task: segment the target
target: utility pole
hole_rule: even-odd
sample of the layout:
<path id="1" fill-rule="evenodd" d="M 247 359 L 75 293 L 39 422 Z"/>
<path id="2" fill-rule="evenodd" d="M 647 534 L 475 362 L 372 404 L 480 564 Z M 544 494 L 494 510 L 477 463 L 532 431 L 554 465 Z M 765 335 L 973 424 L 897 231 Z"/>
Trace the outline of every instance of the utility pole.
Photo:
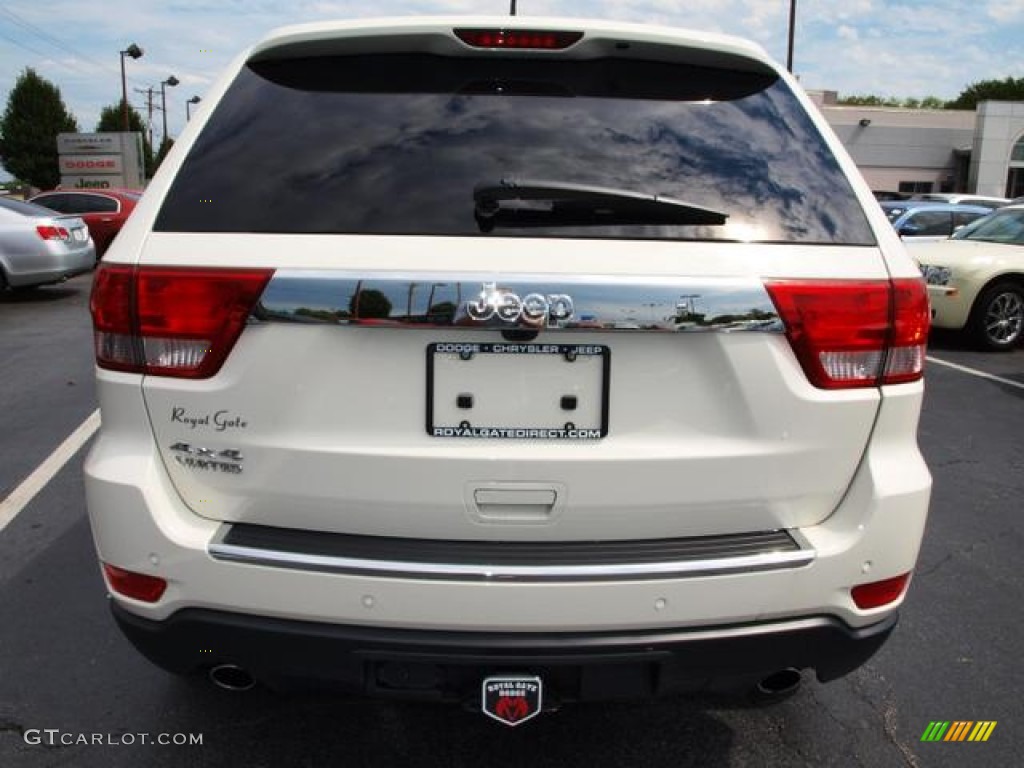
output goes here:
<path id="1" fill-rule="evenodd" d="M 147 114 L 147 122 L 146 124 L 148 136 L 148 141 L 151 148 L 153 144 L 153 117 L 154 105 L 153 98 L 155 89 L 151 86 L 146 89 L 135 88 L 135 91 L 141 94 L 146 94 Z"/>

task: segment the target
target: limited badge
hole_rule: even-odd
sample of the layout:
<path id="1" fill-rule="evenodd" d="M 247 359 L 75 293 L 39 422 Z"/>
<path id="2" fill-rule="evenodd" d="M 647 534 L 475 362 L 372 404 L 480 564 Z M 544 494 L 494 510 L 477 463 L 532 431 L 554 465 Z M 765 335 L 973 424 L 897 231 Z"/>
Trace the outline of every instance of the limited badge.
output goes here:
<path id="1" fill-rule="evenodd" d="M 510 676 L 491 677 L 484 680 L 482 686 L 482 709 L 486 715 L 509 726 L 516 726 L 532 718 L 541 712 L 542 704 L 542 680 L 535 676 Z"/>

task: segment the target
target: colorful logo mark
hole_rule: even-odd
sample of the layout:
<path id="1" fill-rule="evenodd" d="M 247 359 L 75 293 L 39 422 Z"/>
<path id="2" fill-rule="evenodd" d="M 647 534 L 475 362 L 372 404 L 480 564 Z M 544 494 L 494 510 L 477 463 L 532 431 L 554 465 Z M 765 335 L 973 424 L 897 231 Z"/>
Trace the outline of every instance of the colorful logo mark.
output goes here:
<path id="1" fill-rule="evenodd" d="M 935 742 L 939 741 L 958 742 L 966 741 L 979 742 L 988 741 L 998 721 L 931 721 L 921 737 L 921 742 Z"/>

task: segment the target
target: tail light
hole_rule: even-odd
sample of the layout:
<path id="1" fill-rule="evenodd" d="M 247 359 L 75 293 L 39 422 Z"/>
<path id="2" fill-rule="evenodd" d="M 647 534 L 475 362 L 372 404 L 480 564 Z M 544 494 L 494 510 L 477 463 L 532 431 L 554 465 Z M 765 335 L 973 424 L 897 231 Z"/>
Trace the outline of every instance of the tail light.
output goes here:
<path id="1" fill-rule="evenodd" d="M 219 269 L 134 266 L 102 263 L 96 274 L 90 305 L 93 319 L 97 363 L 100 368 L 182 378 L 208 378 L 218 371 L 240 335 L 247 319 L 274 271 L 267 269 Z"/>
<path id="2" fill-rule="evenodd" d="M 158 577 L 125 570 L 102 562 L 103 570 L 111 590 L 117 594 L 148 603 L 154 603 L 160 599 L 167 587 L 167 581 Z"/>
<path id="3" fill-rule="evenodd" d="M 880 607 L 894 602 L 900 598 L 905 592 L 910 579 L 910 573 L 906 573 L 896 577 L 875 582 L 855 586 L 851 590 L 851 595 L 857 607 L 863 610 Z"/>
<path id="4" fill-rule="evenodd" d="M 842 281 L 819 280 L 767 281 L 766 287 L 786 327 L 787 337 L 809 380 L 817 387 L 827 389 L 870 387 L 918 380 L 922 377 L 930 318 L 926 288 L 923 279 L 911 279 Z"/>
<path id="5" fill-rule="evenodd" d="M 582 39 L 584 33 L 576 31 L 553 31 L 506 29 L 454 29 L 454 34 L 463 42 L 472 47 L 478 48 L 534 50 L 564 50 Z"/>
<path id="6" fill-rule="evenodd" d="M 69 231 L 63 227 L 52 225 L 39 225 L 35 228 L 38 234 L 43 240 L 58 240 L 65 241 L 69 239 Z"/>

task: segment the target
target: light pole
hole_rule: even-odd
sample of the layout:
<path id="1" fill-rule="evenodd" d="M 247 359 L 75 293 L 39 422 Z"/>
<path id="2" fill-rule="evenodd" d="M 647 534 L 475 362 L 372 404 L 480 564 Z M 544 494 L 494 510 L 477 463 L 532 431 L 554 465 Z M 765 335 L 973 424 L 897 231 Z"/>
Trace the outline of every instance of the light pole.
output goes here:
<path id="1" fill-rule="evenodd" d="M 162 145 L 166 143 L 167 139 L 167 122 L 166 95 L 165 86 L 169 86 L 173 87 L 178 85 L 180 81 L 173 75 L 170 75 L 166 80 L 160 82 L 161 94 L 162 117 L 163 123 L 163 134 Z"/>
<path id="2" fill-rule="evenodd" d="M 194 104 L 198 104 L 201 100 L 198 95 L 195 95 L 191 99 L 186 100 L 186 121 L 190 121 L 190 105 Z"/>
<path id="3" fill-rule="evenodd" d="M 127 95 L 125 65 L 124 57 L 127 55 L 134 59 L 140 58 L 144 54 L 144 50 L 132 42 L 126 49 L 119 52 L 120 56 L 122 87 L 122 128 L 124 132 L 129 132 L 129 117 Z"/>

